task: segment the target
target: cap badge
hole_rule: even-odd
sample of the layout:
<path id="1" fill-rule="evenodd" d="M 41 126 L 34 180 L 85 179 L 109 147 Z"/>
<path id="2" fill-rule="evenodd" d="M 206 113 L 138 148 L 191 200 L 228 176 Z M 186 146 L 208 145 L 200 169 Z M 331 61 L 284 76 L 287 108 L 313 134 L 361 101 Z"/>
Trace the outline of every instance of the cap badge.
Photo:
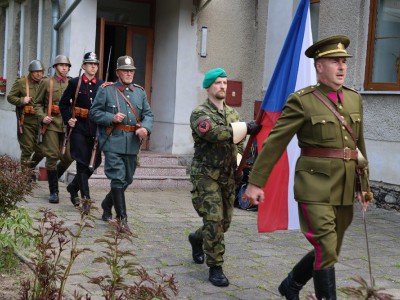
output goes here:
<path id="1" fill-rule="evenodd" d="M 131 59 L 128 57 L 126 57 L 125 60 L 125 64 L 128 65 L 129 64 L 130 66 L 131 62 Z"/>
<path id="2" fill-rule="evenodd" d="M 89 58 L 92 59 L 96 59 L 96 54 L 93 52 L 92 51 L 89 55 Z"/>
<path id="3" fill-rule="evenodd" d="M 338 43 L 337 47 L 339 48 L 337 49 L 344 50 L 345 49 L 344 45 L 342 43 Z"/>

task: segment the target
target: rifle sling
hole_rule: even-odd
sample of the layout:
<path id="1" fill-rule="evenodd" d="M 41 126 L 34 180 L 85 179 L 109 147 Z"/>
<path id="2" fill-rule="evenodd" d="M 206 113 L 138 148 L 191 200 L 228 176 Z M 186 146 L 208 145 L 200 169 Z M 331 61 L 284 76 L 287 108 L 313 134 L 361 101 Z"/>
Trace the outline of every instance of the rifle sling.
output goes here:
<path id="1" fill-rule="evenodd" d="M 317 91 L 313 91 L 312 93 L 331 111 L 336 117 L 340 122 L 346 129 L 351 136 L 354 141 L 356 146 L 357 146 L 357 139 L 354 133 L 349 125 L 340 115 L 335 109 L 328 101 L 329 100 L 324 99 L 322 95 Z"/>
<path id="2" fill-rule="evenodd" d="M 53 87 L 54 83 L 53 81 L 53 77 L 49 77 L 49 98 L 47 112 L 47 116 L 51 118 L 51 111 L 53 95 Z M 46 131 L 49 124 L 44 124 L 41 131 L 42 135 L 44 135 Z"/>

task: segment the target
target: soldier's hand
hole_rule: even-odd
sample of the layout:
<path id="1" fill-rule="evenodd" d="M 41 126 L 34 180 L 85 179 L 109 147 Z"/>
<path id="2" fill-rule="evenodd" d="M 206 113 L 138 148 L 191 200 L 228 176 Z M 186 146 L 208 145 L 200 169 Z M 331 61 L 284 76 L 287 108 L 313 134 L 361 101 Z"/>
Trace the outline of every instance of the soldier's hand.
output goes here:
<path id="1" fill-rule="evenodd" d="M 148 136 L 148 132 L 146 128 L 142 127 L 138 129 L 137 129 L 135 133 L 138 137 L 140 140 L 144 139 Z"/>
<path id="2" fill-rule="evenodd" d="M 247 129 L 247 134 L 253 135 L 259 133 L 259 130 L 260 132 L 262 126 L 258 124 L 253 120 L 251 121 L 250 121 L 246 123 Z"/>
<path id="3" fill-rule="evenodd" d="M 246 196 L 250 201 L 253 205 L 257 205 L 261 202 L 264 202 L 264 193 L 262 189 L 254 185 L 249 183 L 246 189 L 246 193 L 245 191 Z"/>
<path id="4" fill-rule="evenodd" d="M 44 117 L 42 122 L 45 124 L 48 124 L 52 122 L 53 117 L 46 116 Z"/>
<path id="5" fill-rule="evenodd" d="M 75 127 L 75 126 L 77 119 L 75 118 L 71 118 L 70 120 L 69 118 L 68 125 L 71 127 Z"/>
<path id="6" fill-rule="evenodd" d="M 29 103 L 32 98 L 32 97 L 25 96 L 23 100 L 23 104 L 25 105 Z"/>
<path id="7" fill-rule="evenodd" d="M 121 123 L 126 116 L 125 114 L 119 112 L 113 116 L 112 122 L 115 123 Z"/>

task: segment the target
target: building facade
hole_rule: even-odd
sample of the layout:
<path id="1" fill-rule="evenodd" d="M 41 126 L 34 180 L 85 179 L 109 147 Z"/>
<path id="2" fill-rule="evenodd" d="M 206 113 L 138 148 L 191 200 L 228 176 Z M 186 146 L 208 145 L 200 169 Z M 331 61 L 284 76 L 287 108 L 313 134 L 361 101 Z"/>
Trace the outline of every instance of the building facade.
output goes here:
<path id="1" fill-rule="evenodd" d="M 0 0 L 0 47 L 0 77 L 8 78 L 7 91 L 11 86 L 17 75 L 26 73 L 29 62 L 34 59 L 41 59 L 48 68 L 56 54 L 65 54 L 71 59 L 72 67 L 69 76 L 77 76 L 84 52 L 96 51 L 101 59 L 99 78 L 115 81 L 115 64 L 117 57 L 127 54 L 133 57 L 137 68 L 134 81 L 144 87 L 148 95 L 155 118 L 154 128 L 148 148 L 153 151 L 181 155 L 191 155 L 193 146 L 189 124 L 190 112 L 207 97 L 201 85 L 205 71 L 219 66 L 225 69 L 229 77 L 231 88 L 230 99 L 245 120 L 253 119 L 257 105 L 263 98 L 299 0 L 86 0 Z M 310 0 L 314 40 L 337 34 L 347 34 L 351 40 L 349 51 L 355 56 L 350 59 L 346 85 L 357 90 L 363 95 L 365 116 L 365 132 L 372 180 L 386 184 L 396 189 L 400 184 L 400 172 L 396 169 L 400 164 L 400 46 L 400 0 Z M 16 137 L 16 121 L 12 106 L 7 103 L 5 95 L 0 95 L 0 152 L 19 157 L 19 149 Z"/>

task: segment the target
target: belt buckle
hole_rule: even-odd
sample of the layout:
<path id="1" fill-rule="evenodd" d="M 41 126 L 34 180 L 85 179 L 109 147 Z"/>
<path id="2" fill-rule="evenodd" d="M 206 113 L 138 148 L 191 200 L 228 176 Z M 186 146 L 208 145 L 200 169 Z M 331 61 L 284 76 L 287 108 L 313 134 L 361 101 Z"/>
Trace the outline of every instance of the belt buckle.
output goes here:
<path id="1" fill-rule="evenodd" d="M 347 147 L 346 147 L 342 150 L 344 150 L 343 155 L 343 160 L 348 161 L 351 159 L 351 149 Z"/>

